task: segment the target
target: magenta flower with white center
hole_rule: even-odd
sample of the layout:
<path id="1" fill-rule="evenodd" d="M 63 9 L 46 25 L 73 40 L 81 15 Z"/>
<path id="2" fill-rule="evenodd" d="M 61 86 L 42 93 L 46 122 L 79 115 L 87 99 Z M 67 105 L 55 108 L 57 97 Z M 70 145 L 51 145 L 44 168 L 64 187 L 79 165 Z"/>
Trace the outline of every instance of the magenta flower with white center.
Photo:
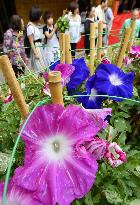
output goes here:
<path id="1" fill-rule="evenodd" d="M 59 64 L 55 67 L 54 71 L 59 71 L 61 72 L 62 82 L 62 86 L 64 86 L 70 81 L 70 77 L 74 71 L 75 70 L 74 66 L 73 66 L 69 64 Z M 48 79 L 48 74 L 49 73 L 45 72 L 43 74 L 44 80 L 45 78 L 46 83 L 43 89 L 44 93 L 49 95 Z"/>
<path id="2" fill-rule="evenodd" d="M 113 167 L 117 167 L 122 164 L 126 161 L 126 153 L 122 151 L 122 150 L 117 143 L 113 142 L 113 143 L 108 144 L 107 153 L 106 151 L 105 157 L 109 164 Z"/>
<path id="3" fill-rule="evenodd" d="M 80 146 L 93 137 L 103 128 L 98 125 L 97 121 L 102 119 L 95 118 L 84 109 L 79 106 L 71 105 L 65 108 L 59 105 L 44 105 L 37 108 L 31 117 L 22 134 L 22 138 L 25 143 L 26 148 L 25 151 L 25 158 L 23 167 L 16 169 L 13 179 L 14 179 L 15 184 L 33 193 L 34 198 L 41 201 L 44 205 L 54 205 L 57 203 L 60 205 L 69 205 L 73 200 L 84 197 L 91 188 L 94 182 L 98 166 L 95 158 L 87 151 L 83 149 L 83 152 Z"/>
<path id="4" fill-rule="evenodd" d="M 14 185 L 12 181 L 10 181 L 8 187 L 8 189 L 6 197 L 6 204 L 4 205 L 41 205 L 43 204 L 38 201 L 32 198 L 31 192 L 29 192 L 19 187 Z M 2 198 L 4 187 L 4 183 L 0 183 L 0 204 L 2 204 Z"/>

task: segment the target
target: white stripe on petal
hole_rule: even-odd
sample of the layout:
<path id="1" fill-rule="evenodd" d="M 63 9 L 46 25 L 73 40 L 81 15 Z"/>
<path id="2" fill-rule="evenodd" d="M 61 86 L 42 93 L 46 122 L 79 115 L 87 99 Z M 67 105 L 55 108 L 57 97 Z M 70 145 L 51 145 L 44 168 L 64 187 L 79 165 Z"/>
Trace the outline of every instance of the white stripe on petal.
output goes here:
<path id="1" fill-rule="evenodd" d="M 121 80 L 118 76 L 119 75 L 113 74 L 112 73 L 109 77 L 109 79 L 112 85 L 117 86 L 119 86 L 123 84 Z"/>
<path id="2" fill-rule="evenodd" d="M 93 88 L 91 90 L 91 94 L 92 96 L 89 97 L 89 101 L 90 100 L 94 101 L 96 97 L 97 96 L 93 96 L 96 95 L 97 95 L 97 91 Z"/>

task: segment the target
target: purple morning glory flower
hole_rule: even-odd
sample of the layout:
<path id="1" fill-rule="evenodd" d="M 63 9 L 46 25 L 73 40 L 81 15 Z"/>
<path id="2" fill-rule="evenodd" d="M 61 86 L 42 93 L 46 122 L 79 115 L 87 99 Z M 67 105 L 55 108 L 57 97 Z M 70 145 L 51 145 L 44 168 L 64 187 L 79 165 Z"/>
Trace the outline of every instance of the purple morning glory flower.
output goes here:
<path id="1" fill-rule="evenodd" d="M 90 95 L 86 92 L 81 92 L 83 93 L 76 93 L 79 95 L 86 95 L 88 96 L 83 96 L 77 97 L 77 101 L 82 104 L 83 107 L 87 109 L 100 109 L 102 105 L 102 101 L 99 97 L 89 96 L 87 95 Z M 89 94 L 93 95 L 97 94 L 96 90 L 92 89 L 91 93 Z"/>
<path id="2" fill-rule="evenodd" d="M 22 138 L 25 143 L 25 153 L 24 166 L 17 168 L 13 178 L 15 184 L 33 194 L 34 198 L 42 202 L 42 204 L 53 205 L 57 203 L 60 205 L 69 205 L 74 199 L 83 197 L 90 189 L 93 185 L 98 167 L 96 159 L 87 151 L 81 150 L 79 146 L 79 141 L 84 143 L 87 139 L 92 138 L 103 128 L 98 126 L 97 122 L 98 118 L 96 120 L 91 113 L 89 113 L 84 109 L 79 106 L 71 105 L 65 108 L 59 105 L 43 105 L 36 109 L 31 117 L 22 134 Z"/>
<path id="3" fill-rule="evenodd" d="M 71 94 L 82 82 L 88 78 L 89 74 L 89 70 L 85 62 L 84 58 L 80 58 L 80 59 L 73 60 L 72 66 L 73 65 L 75 67 L 75 71 L 73 73 L 70 78 L 70 82 L 67 85 L 68 92 Z"/>
<path id="4" fill-rule="evenodd" d="M 83 96 L 77 98 L 77 101 L 80 103 L 82 103 L 83 107 L 87 109 L 100 109 L 102 105 L 103 98 L 95 96 L 93 95 L 97 95 L 99 94 L 95 88 L 94 84 L 95 80 L 95 75 L 92 76 L 87 80 L 86 85 L 86 92 L 80 93 L 77 94 L 82 95 L 87 95 L 87 96 L 85 96 L 81 97 Z M 90 96 L 88 96 L 88 95 L 92 95 Z"/>
<path id="5" fill-rule="evenodd" d="M 50 70 L 54 70 L 57 65 L 60 64 L 60 60 L 57 61 L 51 65 L 49 67 Z"/>
<path id="6" fill-rule="evenodd" d="M 122 71 L 121 69 L 116 66 L 112 64 L 100 64 L 97 68 L 95 75 L 95 80 L 94 84 L 95 88 L 98 92 L 99 93 L 104 95 L 115 96 L 126 98 L 131 98 L 133 94 L 133 88 L 134 72 L 131 72 L 127 74 Z M 123 101 L 123 99 L 116 98 L 112 98 L 112 100 L 121 101 Z"/>

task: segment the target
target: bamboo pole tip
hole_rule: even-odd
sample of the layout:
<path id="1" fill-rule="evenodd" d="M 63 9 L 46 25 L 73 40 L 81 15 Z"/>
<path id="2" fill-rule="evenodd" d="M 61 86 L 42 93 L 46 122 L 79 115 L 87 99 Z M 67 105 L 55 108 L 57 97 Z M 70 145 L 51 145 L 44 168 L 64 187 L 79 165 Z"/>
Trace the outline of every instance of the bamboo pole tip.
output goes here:
<path id="1" fill-rule="evenodd" d="M 63 33 L 58 34 L 62 37 L 62 36 L 66 34 Z"/>
<path id="2" fill-rule="evenodd" d="M 3 61 L 8 61 L 6 60 L 10 61 L 9 60 L 8 56 L 4 54 L 5 55 L 1 55 L 0 58 L 1 63 Z"/>
<path id="3" fill-rule="evenodd" d="M 104 26 L 103 25 L 103 22 L 99 22 L 98 25 L 100 27 Z"/>
<path id="4" fill-rule="evenodd" d="M 130 33 L 132 29 L 133 28 L 126 28 L 125 31 L 125 33 Z"/>
<path id="5" fill-rule="evenodd" d="M 51 71 L 50 73 L 49 71 L 48 77 L 49 83 L 56 83 L 61 82 L 61 72 L 59 71 Z"/>
<path id="6" fill-rule="evenodd" d="M 11 68 L 10 59 L 9 61 L 8 55 L 1 55 L 0 58 L 0 66 L 1 64 L 0 68 L 3 72 L 10 69 L 8 68 Z M 6 66 L 7 69 L 5 69 Z M 7 74 L 8 74 L 8 73 L 7 72 Z"/>
<path id="7" fill-rule="evenodd" d="M 70 35 L 69 34 L 65 34 L 65 39 L 66 37 L 67 41 L 70 41 Z"/>

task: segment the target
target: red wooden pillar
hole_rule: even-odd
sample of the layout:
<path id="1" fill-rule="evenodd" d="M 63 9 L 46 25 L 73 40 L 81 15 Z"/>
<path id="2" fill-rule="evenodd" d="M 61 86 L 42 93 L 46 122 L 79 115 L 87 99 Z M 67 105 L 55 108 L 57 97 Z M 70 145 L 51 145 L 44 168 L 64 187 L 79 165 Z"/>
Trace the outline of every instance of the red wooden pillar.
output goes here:
<path id="1" fill-rule="evenodd" d="M 116 16 L 118 11 L 119 4 L 119 0 L 114 0 L 113 3 L 113 12 L 114 16 Z"/>

